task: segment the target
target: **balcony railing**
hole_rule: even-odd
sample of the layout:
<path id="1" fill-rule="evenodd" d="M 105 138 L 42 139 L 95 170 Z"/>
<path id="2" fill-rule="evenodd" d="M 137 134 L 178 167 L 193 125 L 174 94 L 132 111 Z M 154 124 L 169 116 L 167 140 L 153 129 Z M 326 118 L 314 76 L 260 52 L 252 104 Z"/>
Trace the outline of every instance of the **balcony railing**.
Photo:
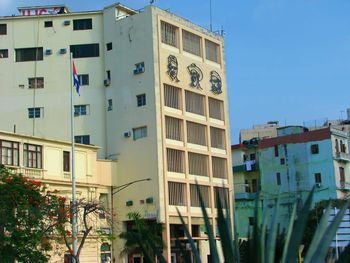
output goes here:
<path id="1" fill-rule="evenodd" d="M 340 152 L 336 152 L 335 156 L 335 160 L 342 161 L 350 162 L 350 154 L 348 153 Z"/>
<path id="2" fill-rule="evenodd" d="M 234 174 L 236 172 L 252 172 L 259 171 L 259 163 L 257 162 L 249 164 L 246 163 L 242 165 L 234 166 L 233 165 L 233 170 Z"/>
<path id="3" fill-rule="evenodd" d="M 39 179 L 43 179 L 45 174 L 45 170 L 38 168 L 21 167 L 9 166 L 8 165 L 9 170 L 13 171 L 16 173 L 20 173 L 27 177 Z"/>

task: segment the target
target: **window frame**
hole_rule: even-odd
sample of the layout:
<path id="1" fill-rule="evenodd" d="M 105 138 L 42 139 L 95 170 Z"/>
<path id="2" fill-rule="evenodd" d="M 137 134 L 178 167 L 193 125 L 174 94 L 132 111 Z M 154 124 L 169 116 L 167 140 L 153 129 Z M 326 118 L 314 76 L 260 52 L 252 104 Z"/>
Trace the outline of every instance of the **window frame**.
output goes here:
<path id="1" fill-rule="evenodd" d="M 171 24 L 164 21 L 161 21 L 161 28 L 160 32 L 161 36 L 161 43 L 177 48 L 178 48 L 179 44 L 179 28 L 176 26 Z M 173 32 L 170 33 L 169 31 L 174 31 L 174 35 Z"/>
<path id="2" fill-rule="evenodd" d="M 319 154 L 319 145 L 317 144 L 313 144 L 310 146 L 311 154 Z"/>
<path id="3" fill-rule="evenodd" d="M 281 186 L 282 181 L 281 180 L 281 174 L 282 173 L 278 172 L 276 174 L 276 184 L 279 186 Z"/>
<path id="4" fill-rule="evenodd" d="M 136 95 L 137 103 L 137 107 L 141 107 L 146 106 L 147 101 L 146 100 L 146 94 L 144 93 L 142 94 Z"/>
<path id="5" fill-rule="evenodd" d="M 87 58 L 100 57 L 100 47 L 99 43 L 91 43 L 87 44 L 80 44 L 70 45 L 70 52 L 73 53 L 72 57 L 76 59 L 81 58 Z M 89 52 L 89 54 L 86 53 Z"/>
<path id="6" fill-rule="evenodd" d="M 15 142 L 7 140 L 0 140 L 0 164 L 4 165 L 19 166 L 19 142 Z M 7 159 L 6 164 L 4 161 L 3 163 L 4 151 L 6 151 L 6 161 Z M 10 143 L 11 145 L 11 147 L 6 146 L 2 145 L 5 143 Z M 9 156 L 8 153 L 11 152 L 11 160 L 9 163 L 8 160 Z M 17 148 L 14 146 L 17 145 Z M 17 154 L 17 158 L 15 158 L 16 156 Z M 16 155 L 15 153 L 16 151 Z"/>
<path id="7" fill-rule="evenodd" d="M 0 24 L 0 35 L 7 35 L 7 25 L 5 22 L 4 24 Z"/>
<path id="8" fill-rule="evenodd" d="M 70 172 L 71 168 L 70 170 L 71 167 L 70 162 L 70 152 L 68 151 L 63 151 L 63 172 Z"/>
<path id="9" fill-rule="evenodd" d="M 74 105 L 74 117 L 83 116 L 89 115 L 90 113 L 90 109 L 89 104 L 83 104 L 79 105 Z"/>
<path id="10" fill-rule="evenodd" d="M 43 116 L 43 107 L 30 107 L 32 108 L 28 108 L 28 117 L 29 119 L 33 119 L 42 118 Z"/>
<path id="11" fill-rule="evenodd" d="M 76 143 L 88 145 L 90 144 L 90 135 L 75 135 L 74 138 L 74 142 Z M 80 142 L 77 142 L 78 138 Z"/>
<path id="12" fill-rule="evenodd" d="M 314 175 L 315 183 L 318 184 L 322 183 L 322 178 L 321 173 L 314 173 Z"/>
<path id="13" fill-rule="evenodd" d="M 34 77 L 32 78 L 28 78 L 28 88 L 31 89 L 40 89 L 44 88 L 45 84 L 44 86 L 44 77 Z M 36 83 L 35 81 L 36 79 Z M 32 82 L 33 80 L 33 84 Z"/>
<path id="14" fill-rule="evenodd" d="M 191 32 L 184 29 L 182 29 L 182 50 L 186 52 L 199 57 L 202 57 L 202 52 L 203 54 L 202 47 L 202 37 L 196 34 Z M 196 47 L 194 46 L 198 44 L 198 52 L 195 51 Z M 195 39 L 199 41 L 198 42 L 197 44 L 197 41 L 194 41 Z M 187 34 L 187 38 L 186 36 Z"/>
<path id="15" fill-rule="evenodd" d="M 148 136 L 148 131 L 147 126 L 142 126 L 140 127 L 135 128 L 131 129 L 133 130 L 133 140 L 135 141 L 140 139 L 145 138 Z"/>
<path id="16" fill-rule="evenodd" d="M 92 18 L 84 18 L 82 19 L 73 19 L 73 31 L 88 30 L 92 30 L 93 28 Z"/>
<path id="17" fill-rule="evenodd" d="M 43 146 L 34 144 L 24 143 L 23 146 L 23 166 L 30 168 L 33 168 L 42 169 L 43 166 L 42 162 L 43 158 Z M 30 150 L 30 147 L 34 147 L 36 149 L 34 150 Z"/>
<path id="18" fill-rule="evenodd" d="M 108 42 L 107 44 L 106 42 L 106 50 L 109 51 L 113 49 L 113 43 L 112 42 Z"/>
<path id="19" fill-rule="evenodd" d="M 9 56 L 8 49 L 0 49 L 0 59 L 4 58 L 8 58 Z"/>
<path id="20" fill-rule="evenodd" d="M 28 48 L 15 48 L 15 62 L 25 62 L 38 61 L 42 61 L 44 56 L 43 47 L 32 47 Z M 31 54 L 31 52 L 34 52 L 34 54 Z"/>
<path id="21" fill-rule="evenodd" d="M 80 86 L 89 86 L 89 74 L 78 74 L 78 76 L 77 74 Z"/>
<path id="22" fill-rule="evenodd" d="M 53 21 L 51 20 L 47 21 L 44 21 L 44 27 L 47 28 L 53 27 Z"/>

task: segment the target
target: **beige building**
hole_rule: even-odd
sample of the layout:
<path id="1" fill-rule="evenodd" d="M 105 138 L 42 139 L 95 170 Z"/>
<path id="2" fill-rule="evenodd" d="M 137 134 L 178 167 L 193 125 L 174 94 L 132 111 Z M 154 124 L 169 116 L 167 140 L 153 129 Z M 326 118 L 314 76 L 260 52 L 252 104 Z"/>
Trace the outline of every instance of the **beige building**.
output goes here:
<path id="1" fill-rule="evenodd" d="M 45 184 L 48 191 L 58 190 L 57 194 L 71 200 L 71 163 L 69 158 L 71 151 L 71 144 L 67 142 L 17 134 L 0 131 L 0 156 L 1 164 L 7 165 L 7 167 L 32 179 L 38 180 Z M 112 174 L 116 174 L 116 162 L 108 160 L 97 160 L 97 146 L 77 144 L 75 149 L 76 163 L 77 193 L 77 199 L 85 199 L 91 201 L 99 201 L 109 210 L 111 207 L 111 197 L 112 183 Z M 100 258 L 105 258 L 111 255 L 111 243 L 100 241 L 95 230 L 111 231 L 111 226 L 106 220 L 101 218 L 97 221 L 91 221 L 95 226 L 83 249 L 80 262 L 85 263 L 96 262 L 100 262 Z M 69 253 L 64 245 L 59 243 L 55 244 L 50 262 L 54 262 L 61 263 Z"/>
<path id="2" fill-rule="evenodd" d="M 243 143 L 244 141 L 248 141 L 251 139 L 255 138 L 259 139 L 263 139 L 275 137 L 277 136 L 277 128 L 279 128 L 279 122 L 277 121 L 270 121 L 265 124 L 259 124 L 255 125 L 250 129 L 242 129 L 240 132 L 240 143 Z"/>
<path id="3" fill-rule="evenodd" d="M 164 224 L 163 237 L 167 247 L 165 254 L 169 262 L 179 262 L 180 256 L 174 245 L 175 235 L 185 236 L 176 209 L 180 210 L 196 241 L 204 263 L 209 253 L 195 182 L 199 183 L 216 236 L 216 211 L 215 198 L 217 191 L 222 196 L 228 196 L 232 188 L 232 174 L 230 152 L 230 136 L 223 38 L 182 18 L 151 5 L 141 11 L 136 11 L 116 3 L 99 11 L 71 13 L 61 7 L 59 14 L 38 15 L 43 8 L 23 8 L 21 16 L 0 18 L 0 51 L 3 55 L 0 61 L 1 104 L 0 119 L 0 129 L 61 140 L 70 140 L 70 108 L 69 93 L 71 84 L 69 52 L 72 52 L 81 85 L 80 96 L 74 94 L 75 124 L 76 142 L 99 145 L 98 158 L 118 161 L 118 182 L 118 186 L 149 177 L 151 181 L 135 184 L 113 196 L 118 223 L 115 228 L 120 231 L 126 228 L 127 212 L 136 211 L 149 220 L 155 220 Z M 119 252 L 123 244 L 116 241 L 113 257 L 119 262 Z M 130 261 L 137 256 L 130 256 Z"/>

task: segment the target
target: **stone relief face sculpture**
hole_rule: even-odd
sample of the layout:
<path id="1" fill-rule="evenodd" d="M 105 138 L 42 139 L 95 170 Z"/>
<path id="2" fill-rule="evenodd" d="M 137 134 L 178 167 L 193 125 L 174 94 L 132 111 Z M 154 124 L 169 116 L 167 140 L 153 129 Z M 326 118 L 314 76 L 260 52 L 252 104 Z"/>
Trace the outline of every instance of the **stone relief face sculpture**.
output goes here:
<path id="1" fill-rule="evenodd" d="M 180 82 L 177 76 L 178 74 L 178 62 L 176 57 L 172 55 L 169 55 L 168 58 L 168 62 L 167 69 L 168 67 L 167 73 L 172 81 Z"/>
<path id="2" fill-rule="evenodd" d="M 190 75 L 191 81 L 190 86 L 198 89 L 202 89 L 200 85 L 200 82 L 203 78 L 203 74 L 201 70 L 196 64 L 193 63 L 187 67 L 187 69 Z"/>
<path id="3" fill-rule="evenodd" d="M 212 71 L 211 70 L 210 75 L 211 91 L 215 94 L 221 94 L 222 92 L 222 81 L 220 76 L 216 71 Z"/>

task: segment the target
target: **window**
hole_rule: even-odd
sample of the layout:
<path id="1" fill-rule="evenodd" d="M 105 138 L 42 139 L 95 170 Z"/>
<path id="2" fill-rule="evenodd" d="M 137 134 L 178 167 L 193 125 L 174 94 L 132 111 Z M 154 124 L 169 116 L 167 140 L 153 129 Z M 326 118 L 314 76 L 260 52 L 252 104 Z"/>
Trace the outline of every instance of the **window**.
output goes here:
<path id="1" fill-rule="evenodd" d="M 167 116 L 165 118 L 166 134 L 166 138 L 168 139 L 180 141 L 183 141 L 183 121 L 179 119 Z"/>
<path id="2" fill-rule="evenodd" d="M 205 155 L 194 153 L 189 152 L 188 155 L 188 157 L 189 173 L 193 175 L 208 176 L 209 176 L 209 168 L 208 157 L 209 156 Z"/>
<path id="3" fill-rule="evenodd" d="M 70 172 L 70 152 L 66 151 L 63 151 L 63 171 L 66 172 Z"/>
<path id="4" fill-rule="evenodd" d="M 168 183 L 169 201 L 169 205 L 185 206 L 187 204 L 186 199 L 186 184 L 181 183 L 169 182 Z"/>
<path id="5" fill-rule="evenodd" d="M 0 49 L 0 59 L 3 58 L 8 58 L 8 49 Z"/>
<path id="6" fill-rule="evenodd" d="M 341 183 L 345 183 L 345 169 L 343 167 L 339 167 L 339 171 L 340 181 Z"/>
<path id="7" fill-rule="evenodd" d="M 163 43 L 176 47 L 177 47 L 178 40 L 177 42 L 177 36 L 178 28 L 172 25 L 165 22 L 161 21 L 161 39 L 162 43 Z"/>
<path id="8" fill-rule="evenodd" d="M 89 19 L 81 19 L 73 20 L 73 30 L 87 30 L 92 29 L 92 20 L 91 18 Z"/>
<path id="9" fill-rule="evenodd" d="M 42 168 L 42 146 L 37 145 L 27 144 L 25 143 L 23 146 L 23 164 L 25 167 L 36 168 Z"/>
<path id="10" fill-rule="evenodd" d="M 191 206 L 194 207 L 200 207 L 200 201 L 199 194 L 201 195 L 204 203 L 204 205 L 207 208 L 211 207 L 210 206 L 210 190 L 208 186 L 199 185 L 197 186 L 193 184 L 191 184 L 190 187 L 190 194 Z"/>
<path id="11" fill-rule="evenodd" d="M 89 74 L 79 74 L 78 77 L 80 86 L 84 86 L 89 85 Z"/>
<path id="12" fill-rule="evenodd" d="M 209 114 L 210 118 L 221 120 L 224 120 L 224 116 L 223 101 L 211 98 L 209 98 Z"/>
<path id="13" fill-rule="evenodd" d="M 213 155 L 212 160 L 212 171 L 213 177 L 217 178 L 226 179 L 227 179 L 227 161 L 225 158 L 215 157 Z"/>
<path id="14" fill-rule="evenodd" d="M 283 165 L 285 164 L 285 158 L 281 158 L 280 160 L 280 164 Z"/>
<path id="15" fill-rule="evenodd" d="M 112 99 L 108 99 L 108 104 L 107 111 L 112 111 L 113 109 L 113 100 Z"/>
<path id="16" fill-rule="evenodd" d="M 89 44 L 71 45 L 70 48 L 70 52 L 74 53 L 73 54 L 73 58 L 80 58 L 95 57 L 99 57 L 99 44 L 97 43 L 93 43 L 95 44 Z"/>
<path id="17" fill-rule="evenodd" d="M 112 42 L 110 42 L 106 44 L 106 47 L 107 51 L 112 50 Z"/>
<path id="18" fill-rule="evenodd" d="M 177 109 L 182 109 L 181 102 L 181 90 L 178 88 L 170 85 L 164 84 L 164 102 L 165 106 Z"/>
<path id="19" fill-rule="evenodd" d="M 140 107 L 145 106 L 146 104 L 146 94 L 141 94 L 136 96 L 137 100 L 137 106 Z"/>
<path id="20" fill-rule="evenodd" d="M 250 160 L 255 160 L 256 158 L 256 154 L 255 153 L 251 153 L 250 156 Z"/>
<path id="21" fill-rule="evenodd" d="M 319 145 L 318 144 L 315 144 L 311 145 L 311 153 L 314 154 L 318 154 L 319 152 Z"/>
<path id="22" fill-rule="evenodd" d="M 226 149 L 225 131 L 225 130 L 213 127 L 210 127 L 211 146 L 212 147 L 222 149 Z"/>
<path id="23" fill-rule="evenodd" d="M 249 226 L 253 226 L 255 222 L 255 221 L 254 217 L 250 217 L 248 218 L 249 220 Z"/>
<path id="24" fill-rule="evenodd" d="M 106 71 L 107 77 L 108 78 L 106 79 L 111 80 L 111 71 L 109 70 Z"/>
<path id="25" fill-rule="evenodd" d="M 42 77 L 38 77 L 36 78 L 29 78 L 28 81 L 28 87 L 29 89 L 33 89 L 44 88 L 44 78 Z"/>
<path id="26" fill-rule="evenodd" d="M 16 62 L 37 61 L 43 60 L 43 48 L 41 47 L 37 48 L 27 48 L 15 49 L 16 57 Z"/>
<path id="27" fill-rule="evenodd" d="M 186 98 L 186 111 L 189 112 L 205 116 L 205 105 L 204 98 L 206 98 L 202 95 L 188 91 L 187 90 L 185 94 Z"/>
<path id="28" fill-rule="evenodd" d="M 281 177 L 279 171 L 277 174 L 276 172 L 276 177 L 277 185 L 281 185 Z"/>
<path id="29" fill-rule="evenodd" d="M 252 179 L 252 193 L 256 193 L 258 189 L 258 183 L 257 179 Z"/>
<path id="30" fill-rule="evenodd" d="M 0 24 L 0 35 L 7 35 L 7 24 Z"/>
<path id="31" fill-rule="evenodd" d="M 144 73 L 145 71 L 145 67 L 144 62 L 140 62 L 140 63 L 135 64 L 135 70 L 134 68 L 133 72 L 136 76 L 136 74 Z"/>
<path id="32" fill-rule="evenodd" d="M 19 166 L 19 143 L 10 141 L 0 140 L 0 164 L 7 165 Z"/>
<path id="33" fill-rule="evenodd" d="M 217 208 L 217 204 L 218 202 L 220 200 L 222 207 L 226 206 L 225 205 L 225 199 L 228 204 L 229 200 L 229 192 L 228 188 L 218 187 L 214 187 L 215 203 L 215 208 Z M 219 196 L 219 200 L 217 199 Z"/>
<path id="34" fill-rule="evenodd" d="M 275 145 L 274 148 L 274 153 L 275 157 L 278 157 L 279 156 L 278 145 Z"/>
<path id="35" fill-rule="evenodd" d="M 219 45 L 206 39 L 205 41 L 206 53 L 206 59 L 210 60 L 214 62 L 219 63 Z"/>
<path id="36" fill-rule="evenodd" d="M 53 22 L 51 21 L 45 21 L 44 23 L 44 27 L 53 27 Z"/>
<path id="37" fill-rule="evenodd" d="M 43 108 L 39 107 L 35 107 L 37 108 L 28 108 L 28 118 L 32 119 L 33 118 L 41 118 L 43 115 Z"/>
<path id="38" fill-rule="evenodd" d="M 206 126 L 198 123 L 191 122 L 187 122 L 187 142 L 190 143 L 197 144 L 205 146 L 207 145 L 207 131 Z"/>
<path id="39" fill-rule="evenodd" d="M 74 116 L 88 115 L 89 113 L 89 105 L 74 105 Z"/>
<path id="40" fill-rule="evenodd" d="M 315 173 L 314 175 L 315 179 L 315 183 L 321 183 L 322 181 L 321 177 L 321 173 Z"/>
<path id="41" fill-rule="evenodd" d="M 88 135 L 77 135 L 79 136 L 74 136 L 75 143 L 86 144 L 90 144 L 90 136 Z"/>
<path id="42" fill-rule="evenodd" d="M 182 151 L 168 148 L 167 151 L 167 171 L 172 172 L 180 173 L 184 173 L 185 171 L 185 159 L 184 152 Z"/>
<path id="43" fill-rule="evenodd" d="M 144 127 L 134 128 L 133 129 L 133 139 L 136 140 L 146 137 L 147 137 L 147 128 L 145 125 Z"/>
<path id="44" fill-rule="evenodd" d="M 342 153 L 346 153 L 346 145 L 342 142 L 344 141 L 340 140 L 340 150 Z"/>
<path id="45" fill-rule="evenodd" d="M 200 37 L 194 34 L 187 31 L 183 30 L 182 36 L 183 42 L 183 50 L 192 54 L 199 56 L 201 56 L 201 49 L 200 45 L 201 39 Z"/>

